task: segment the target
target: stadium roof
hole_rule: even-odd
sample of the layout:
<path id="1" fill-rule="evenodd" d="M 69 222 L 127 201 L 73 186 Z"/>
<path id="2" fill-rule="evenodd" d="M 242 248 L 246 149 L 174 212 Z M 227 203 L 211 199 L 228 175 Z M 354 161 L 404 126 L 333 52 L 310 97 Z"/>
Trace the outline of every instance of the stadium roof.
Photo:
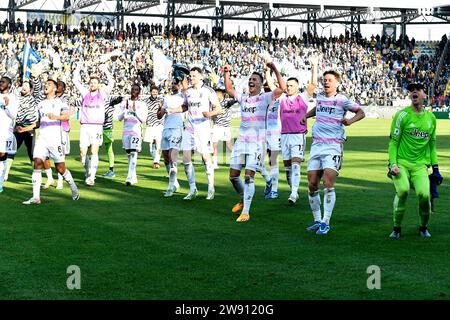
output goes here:
<path id="1" fill-rule="evenodd" d="M 450 23 L 448 11 L 450 0 L 407 1 L 377 0 L 375 8 L 372 1 L 368 0 L 300 0 L 296 1 L 280 0 L 150 0 L 131 1 L 115 0 L 2 0 L 0 6 L 0 10 L 7 11 L 9 1 L 9 8 L 15 7 L 15 11 L 44 12 L 57 14 L 72 13 L 104 15 L 112 15 L 116 16 L 120 13 L 130 16 L 169 17 L 168 3 L 173 3 L 171 14 L 173 19 L 178 18 L 199 19 L 251 20 L 265 22 L 268 18 L 272 21 L 335 23 L 347 24 L 352 23 L 365 24 L 384 23 L 409 24 Z M 270 7 L 270 16 L 266 13 Z M 415 20 L 421 17 L 426 19 Z"/>

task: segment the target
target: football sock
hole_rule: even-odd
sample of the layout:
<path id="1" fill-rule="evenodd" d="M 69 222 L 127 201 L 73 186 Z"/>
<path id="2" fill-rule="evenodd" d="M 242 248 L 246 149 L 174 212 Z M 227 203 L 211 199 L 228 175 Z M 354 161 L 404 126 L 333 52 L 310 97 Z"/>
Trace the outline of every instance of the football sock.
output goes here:
<path id="1" fill-rule="evenodd" d="M 90 174 L 91 179 L 95 179 L 95 178 L 99 163 L 99 159 L 98 155 L 91 155 L 91 159 Z"/>
<path id="2" fill-rule="evenodd" d="M 396 227 L 400 227 L 403 219 L 406 208 L 407 193 L 406 196 L 402 196 L 401 198 L 396 194 L 394 198 L 393 207 L 394 215 L 393 213 L 394 226 Z"/>
<path id="3" fill-rule="evenodd" d="M 272 167 L 270 172 L 272 184 L 272 191 L 277 192 L 278 190 L 279 173 L 279 169 L 277 165 L 276 167 Z"/>
<path id="4" fill-rule="evenodd" d="M 253 196 L 254 196 L 255 191 L 254 178 L 250 176 L 245 176 L 244 193 L 244 204 L 242 212 L 242 214 L 249 214 L 249 212 Z"/>
<path id="5" fill-rule="evenodd" d="M 4 180 L 5 179 L 7 162 L 6 160 L 2 160 L 1 162 L 0 160 L 0 188 L 4 187 L 3 186 Z"/>
<path id="6" fill-rule="evenodd" d="M 271 179 L 265 167 L 263 166 L 261 166 L 260 171 L 261 174 L 264 179 L 265 179 L 266 183 L 270 182 L 271 180 Z"/>
<path id="7" fill-rule="evenodd" d="M 319 191 L 314 191 L 316 192 L 309 192 L 308 196 L 309 198 L 310 207 L 312 211 L 313 215 L 314 221 L 318 221 L 320 222 L 322 217 L 321 212 L 321 201 Z"/>
<path id="8" fill-rule="evenodd" d="M 289 186 L 292 187 L 291 180 L 291 167 L 285 167 L 286 179 Z"/>
<path id="9" fill-rule="evenodd" d="M 6 161 L 6 169 L 4 179 L 4 181 L 8 180 L 9 177 L 9 173 L 13 163 L 14 159 L 10 158 L 9 157 Z"/>
<path id="10" fill-rule="evenodd" d="M 177 173 L 178 167 L 177 169 L 178 164 L 175 162 L 170 165 L 169 176 L 169 186 L 168 188 L 169 190 L 174 188 L 175 182 L 177 178 Z"/>
<path id="11" fill-rule="evenodd" d="M 196 190 L 195 178 L 195 174 L 194 167 L 191 161 L 188 163 L 184 164 L 185 168 L 185 172 L 187 177 L 190 188 L 190 192 L 194 192 L 195 188 Z"/>
<path id="12" fill-rule="evenodd" d="M 72 191 L 77 191 L 77 187 L 74 181 L 70 171 L 67 168 L 66 170 L 62 176 L 63 179 L 67 182 L 70 187 Z"/>
<path id="13" fill-rule="evenodd" d="M 324 191 L 324 216 L 322 222 L 324 222 L 329 225 L 330 220 L 335 203 L 336 199 L 335 189 L 333 188 L 325 188 Z"/>
<path id="14" fill-rule="evenodd" d="M 38 199 L 40 199 L 40 191 L 42 180 L 42 175 L 41 170 L 35 169 L 32 174 L 32 182 L 33 194 L 33 198 Z"/>
<path id="15" fill-rule="evenodd" d="M 89 164 L 90 162 L 89 157 L 86 155 L 81 158 L 82 166 L 84 167 L 85 171 L 86 177 L 89 177 L 89 170 L 90 164 Z"/>
<path id="16" fill-rule="evenodd" d="M 242 197 L 244 196 L 244 184 L 242 180 L 241 180 L 239 176 L 237 177 L 231 177 L 229 178 L 236 192 Z"/>
<path id="17" fill-rule="evenodd" d="M 296 194 L 298 193 L 298 190 L 300 182 L 300 173 L 301 175 L 300 168 L 300 164 L 296 162 L 293 162 L 292 164 L 291 179 L 291 193 Z"/>
<path id="18" fill-rule="evenodd" d="M 207 178 L 208 184 L 208 190 L 210 190 L 214 189 L 214 172 L 213 165 L 211 160 L 210 160 L 206 162 L 205 163 L 205 170 Z"/>
<path id="19" fill-rule="evenodd" d="M 113 149 L 113 144 L 111 143 L 106 143 L 105 145 L 107 152 L 109 164 L 110 170 L 112 171 L 114 170 L 110 169 L 114 167 L 115 160 L 115 157 Z"/>
<path id="20" fill-rule="evenodd" d="M 52 171 L 52 170 L 50 167 L 49 169 L 45 169 L 45 172 L 48 180 L 53 180 Z"/>

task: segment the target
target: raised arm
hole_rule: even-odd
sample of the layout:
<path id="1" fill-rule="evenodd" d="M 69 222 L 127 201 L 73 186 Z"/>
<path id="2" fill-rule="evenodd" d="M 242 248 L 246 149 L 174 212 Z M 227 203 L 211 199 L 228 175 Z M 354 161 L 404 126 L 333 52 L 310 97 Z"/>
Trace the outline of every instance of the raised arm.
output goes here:
<path id="1" fill-rule="evenodd" d="M 264 76 L 267 82 L 267 84 L 270 90 L 273 91 L 276 89 L 276 86 L 272 77 L 270 73 L 270 69 L 268 67 L 266 63 L 264 66 Z"/>
<path id="2" fill-rule="evenodd" d="M 80 73 L 81 69 L 80 70 L 80 65 L 78 64 L 74 71 L 74 75 L 73 76 L 72 81 L 74 85 L 81 94 L 83 99 L 88 93 L 88 89 L 82 85 L 81 81 L 81 77 Z"/>
<path id="3" fill-rule="evenodd" d="M 224 76 L 225 87 L 226 91 L 231 97 L 235 97 L 235 91 L 233 87 L 233 85 L 231 81 L 230 76 L 231 67 L 228 65 L 223 68 Z"/>
<path id="4" fill-rule="evenodd" d="M 318 82 L 318 71 L 319 57 L 318 55 L 314 55 L 310 57 L 311 73 L 311 81 L 308 85 L 306 91 L 308 95 L 308 96 L 312 97 L 316 88 L 317 88 Z"/>
<path id="5" fill-rule="evenodd" d="M 267 63 L 267 67 L 275 73 L 279 87 L 275 88 L 273 91 L 272 90 L 274 99 L 278 99 L 286 90 L 286 82 L 284 78 L 283 78 L 273 62 L 269 62 L 271 63 Z"/>
<path id="6" fill-rule="evenodd" d="M 102 64 L 100 67 L 100 70 L 106 75 L 108 83 L 104 90 L 108 95 L 111 94 L 112 91 L 114 87 L 115 83 L 114 77 L 113 77 L 108 68 L 106 65 Z"/>

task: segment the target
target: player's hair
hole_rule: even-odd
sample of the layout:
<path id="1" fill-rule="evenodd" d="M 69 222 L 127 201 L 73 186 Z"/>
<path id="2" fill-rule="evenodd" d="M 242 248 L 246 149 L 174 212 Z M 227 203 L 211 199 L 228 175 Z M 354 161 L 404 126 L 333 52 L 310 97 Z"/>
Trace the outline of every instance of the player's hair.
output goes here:
<path id="1" fill-rule="evenodd" d="M 24 84 L 28 84 L 31 90 L 32 88 L 33 90 L 33 86 L 32 82 L 31 82 L 27 80 L 26 80 L 22 82 L 22 87 Z"/>
<path id="2" fill-rule="evenodd" d="M 291 77 L 286 80 L 288 81 L 295 81 L 298 85 L 299 83 L 299 82 L 297 78 L 295 77 Z"/>
<path id="3" fill-rule="evenodd" d="M 60 80 L 57 82 L 58 85 L 61 84 L 65 87 L 63 88 L 66 89 L 66 83 L 64 81 Z"/>
<path id="4" fill-rule="evenodd" d="M 100 84 L 100 77 L 97 75 L 92 75 L 89 77 L 89 81 L 93 80 L 94 79 L 98 81 Z"/>
<path id="5" fill-rule="evenodd" d="M 199 67 L 194 67 L 190 69 L 191 73 L 192 71 L 196 71 L 201 74 L 203 73 L 202 69 Z"/>
<path id="6" fill-rule="evenodd" d="M 156 90 L 159 91 L 159 89 L 156 85 L 152 85 L 150 88 L 150 91 Z"/>
<path id="7" fill-rule="evenodd" d="M 324 77 L 328 74 L 330 74 L 334 76 L 339 83 L 341 80 L 341 74 L 338 72 L 334 70 L 328 70 L 323 73 L 323 77 Z"/>
<path id="8" fill-rule="evenodd" d="M 264 83 L 264 79 L 261 73 L 255 71 L 255 72 L 252 73 L 252 75 L 256 75 L 261 79 L 261 83 Z"/>
<path id="9" fill-rule="evenodd" d="M 136 87 L 140 90 L 138 91 L 141 91 L 141 86 L 139 84 L 135 83 L 131 86 L 131 88 Z"/>
<path id="10" fill-rule="evenodd" d="M 48 79 L 47 82 L 52 82 L 55 86 L 56 88 L 58 84 L 54 79 Z"/>
<path id="11" fill-rule="evenodd" d="M 4 79 L 7 80 L 7 81 L 10 87 L 12 84 L 12 79 L 10 77 L 6 76 L 2 76 L 0 79 Z"/>

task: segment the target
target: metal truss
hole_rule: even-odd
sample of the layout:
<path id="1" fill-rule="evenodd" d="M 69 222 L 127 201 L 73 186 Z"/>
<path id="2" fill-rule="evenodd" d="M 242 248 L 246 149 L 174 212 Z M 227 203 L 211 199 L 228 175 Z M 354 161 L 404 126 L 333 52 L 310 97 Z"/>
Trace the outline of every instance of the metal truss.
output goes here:
<path id="1" fill-rule="evenodd" d="M 9 0 L 9 7 L 1 10 L 8 11 L 9 17 L 13 18 L 15 12 L 44 12 L 56 14 L 78 13 L 85 14 L 112 15 L 117 17 L 130 16 L 144 16 L 165 18 L 167 26 L 174 26 L 176 17 L 181 17 L 189 19 L 207 19 L 215 21 L 216 26 L 223 27 L 223 20 L 252 20 L 263 24 L 263 32 L 269 32 L 271 22 L 282 22 L 305 23 L 311 24 L 311 29 L 318 23 L 344 24 L 350 26 L 352 30 L 358 30 L 361 24 L 395 24 L 399 25 L 412 24 L 445 24 L 450 23 L 450 6 L 434 8 L 432 12 L 424 13 L 418 9 L 404 8 L 371 8 L 359 6 L 353 7 L 342 5 L 313 5 L 282 3 L 273 3 L 273 8 L 269 11 L 268 4 L 265 0 L 255 2 L 222 0 L 218 2 L 214 0 L 163 0 L 166 7 L 166 12 L 162 14 L 153 12 L 140 13 L 139 11 L 161 4 L 161 0 L 141 0 L 137 1 L 107 0 L 109 2 L 114 1 L 121 4 L 117 6 L 115 12 L 99 12 L 85 11 L 81 9 L 103 2 L 99 0 L 64 0 L 64 9 L 44 10 L 27 9 L 23 7 L 37 0 Z M 429 21 L 425 18 L 437 18 L 436 21 Z M 424 21 L 417 21 L 418 17 L 425 17 Z M 287 2 L 287 0 L 277 0 Z"/>
<path id="2" fill-rule="evenodd" d="M 180 3 L 177 7 L 176 11 L 176 15 L 183 15 L 194 14 L 194 15 L 201 11 L 208 10 L 214 8 L 215 8 L 215 4 L 211 4 L 205 5 L 201 4 L 185 3 Z"/>
<path id="3" fill-rule="evenodd" d="M 15 3 L 15 8 L 20 8 L 27 5 L 31 4 L 37 1 L 38 0 L 17 0 L 15 1 L 16 5 Z"/>
<path id="4" fill-rule="evenodd" d="M 129 1 L 124 11 L 124 13 L 129 13 L 141 10 L 148 9 L 152 7 L 157 6 L 160 4 L 160 0 L 148 0 L 146 1 Z"/>
<path id="5" fill-rule="evenodd" d="M 74 11 L 78 11 L 82 9 L 86 8 L 90 6 L 98 4 L 102 2 L 101 0 L 74 0 L 71 9 Z"/>

